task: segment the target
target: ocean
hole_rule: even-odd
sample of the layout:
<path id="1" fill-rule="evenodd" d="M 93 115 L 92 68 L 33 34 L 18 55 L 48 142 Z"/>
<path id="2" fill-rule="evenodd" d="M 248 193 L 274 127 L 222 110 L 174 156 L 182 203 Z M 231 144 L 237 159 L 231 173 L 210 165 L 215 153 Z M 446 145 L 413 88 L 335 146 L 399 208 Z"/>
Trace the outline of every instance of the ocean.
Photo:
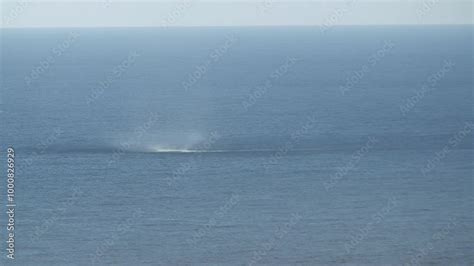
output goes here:
<path id="1" fill-rule="evenodd" d="M 7 147 L 15 150 L 15 265 L 470 265 L 474 264 L 473 159 L 473 26 L 338 26 L 328 28 L 309 27 L 72 28 L 0 29 L 1 51 L 0 139 L 2 183 L 0 203 L 3 213 L 7 210 Z M 7 215 L 1 214 L 2 264 L 14 264 L 7 257 Z"/>

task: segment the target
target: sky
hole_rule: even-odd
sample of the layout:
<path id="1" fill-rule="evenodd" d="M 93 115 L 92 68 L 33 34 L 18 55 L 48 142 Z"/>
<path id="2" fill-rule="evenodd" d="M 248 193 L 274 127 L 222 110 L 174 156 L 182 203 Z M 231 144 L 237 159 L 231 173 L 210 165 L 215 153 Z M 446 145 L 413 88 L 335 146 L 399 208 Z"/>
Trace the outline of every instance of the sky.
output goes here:
<path id="1" fill-rule="evenodd" d="M 473 24 L 473 1 L 451 0 L 386 0 L 372 1 L 350 0 L 343 1 L 339 0 L 325 1 L 320 0 L 298 1 L 254 0 L 240 1 L 222 0 L 213 2 L 202 0 L 155 0 L 135 1 L 113 0 L 85 0 L 81 1 L 73 0 L 52 1 L 38 0 L 0 0 L 1 16 L 1 27 L 138 27 L 142 26 L 153 27 L 200 26 L 255 26 L 300 25 L 310 26 L 317 25 L 387 25 L 410 24 Z"/>

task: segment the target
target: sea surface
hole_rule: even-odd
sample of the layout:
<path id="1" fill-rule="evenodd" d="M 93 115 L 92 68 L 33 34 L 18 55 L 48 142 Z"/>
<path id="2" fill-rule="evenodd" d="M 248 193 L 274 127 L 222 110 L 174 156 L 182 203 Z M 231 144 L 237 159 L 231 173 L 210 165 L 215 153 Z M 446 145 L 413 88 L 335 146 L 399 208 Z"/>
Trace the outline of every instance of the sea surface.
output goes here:
<path id="1" fill-rule="evenodd" d="M 468 265 L 474 264 L 473 147 L 473 26 L 338 26 L 323 29 L 316 27 L 125 28 L 1 29 L 0 173 L 0 210 L 1 264 L 36 265 Z M 15 148 L 15 262 L 6 259 L 6 151 L 9 146 Z"/>

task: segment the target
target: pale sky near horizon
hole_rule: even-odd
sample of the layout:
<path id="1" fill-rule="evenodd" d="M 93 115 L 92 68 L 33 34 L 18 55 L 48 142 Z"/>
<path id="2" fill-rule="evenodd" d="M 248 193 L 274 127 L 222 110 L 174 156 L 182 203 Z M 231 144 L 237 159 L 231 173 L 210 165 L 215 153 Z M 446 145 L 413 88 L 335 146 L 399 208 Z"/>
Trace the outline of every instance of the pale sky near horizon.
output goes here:
<path id="1" fill-rule="evenodd" d="M 74 0 L 50 1 L 0 0 L 2 18 L 0 27 L 127 27 L 150 26 L 201 26 L 304 25 L 370 25 L 415 24 L 473 24 L 473 1 L 443 0 L 402 0 L 394 1 L 390 0 L 368 1 L 353 0 L 341 1 L 324 1 L 320 0 L 306 1 L 282 1 L 268 0 L 238 1 L 224 0 L 212 2 L 203 0 L 143 1 L 103 0 L 86 0 L 80 1 Z"/>

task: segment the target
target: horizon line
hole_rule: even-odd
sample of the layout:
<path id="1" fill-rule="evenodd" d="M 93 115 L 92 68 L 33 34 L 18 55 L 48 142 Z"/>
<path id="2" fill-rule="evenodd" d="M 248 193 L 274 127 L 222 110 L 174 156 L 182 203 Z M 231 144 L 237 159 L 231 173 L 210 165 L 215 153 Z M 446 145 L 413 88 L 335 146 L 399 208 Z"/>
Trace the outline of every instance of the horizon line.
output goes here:
<path id="1" fill-rule="evenodd" d="M 447 26 L 474 26 L 474 23 L 451 23 L 447 24 L 443 23 L 434 23 L 412 24 L 348 24 L 326 25 L 322 24 L 312 25 L 308 25 L 304 24 L 300 25 L 297 24 L 293 25 L 278 24 L 272 25 L 168 25 L 165 26 L 161 25 L 156 25 L 150 26 L 146 25 L 132 26 L 119 25 L 115 26 L 10 26 L 4 27 L 0 26 L 0 29 L 57 29 L 80 28 L 92 28 L 136 28 L 160 28 L 164 29 L 171 28 L 238 28 L 247 27 L 245 28 L 254 27 L 320 27 L 325 27 L 330 28 L 334 27 L 369 26 L 367 27 L 373 26 L 377 27 L 384 26 Z"/>

